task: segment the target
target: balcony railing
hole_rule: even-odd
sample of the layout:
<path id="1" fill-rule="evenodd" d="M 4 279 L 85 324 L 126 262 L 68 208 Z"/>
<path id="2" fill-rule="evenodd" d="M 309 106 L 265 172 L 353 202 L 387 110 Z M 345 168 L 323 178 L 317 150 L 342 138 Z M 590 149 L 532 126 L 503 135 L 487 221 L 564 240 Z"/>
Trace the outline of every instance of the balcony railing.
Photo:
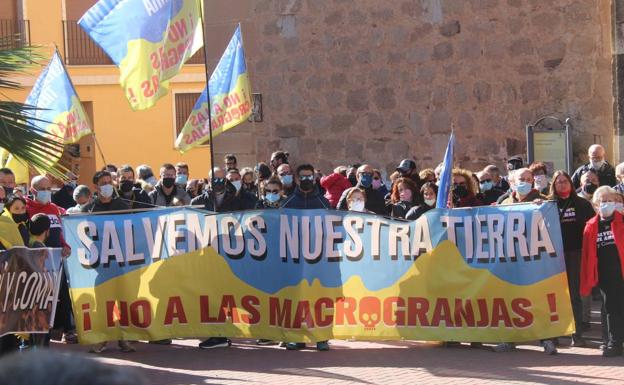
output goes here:
<path id="1" fill-rule="evenodd" d="M 111 60 L 108 56 L 88 35 L 78 24 L 76 20 L 63 20 L 64 48 L 65 63 L 69 65 L 108 65 L 113 64 Z"/>
<path id="2" fill-rule="evenodd" d="M 28 20 L 6 19 L 0 19 L 0 41 L 2 44 L 3 48 L 18 48 L 30 45 L 30 25 Z"/>
<path id="3" fill-rule="evenodd" d="M 65 45 L 65 63 L 69 65 L 108 65 L 113 64 L 111 60 L 108 56 L 88 35 L 77 23 L 75 20 L 65 20 L 63 23 L 63 29 Z M 186 64 L 204 64 L 204 52 L 202 47 L 197 53 L 187 60 Z"/>

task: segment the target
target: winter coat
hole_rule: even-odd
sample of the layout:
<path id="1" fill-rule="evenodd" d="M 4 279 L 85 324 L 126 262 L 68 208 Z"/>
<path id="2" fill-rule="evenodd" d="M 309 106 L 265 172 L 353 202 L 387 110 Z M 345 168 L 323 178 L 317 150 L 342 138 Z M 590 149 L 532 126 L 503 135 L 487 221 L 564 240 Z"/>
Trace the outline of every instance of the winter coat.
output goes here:
<path id="1" fill-rule="evenodd" d="M 332 173 L 332 174 L 322 177 L 320 181 L 320 185 L 326 190 L 325 197 L 330 203 L 332 208 L 336 208 L 343 192 L 348 189 L 352 187 L 350 181 L 346 177 L 341 174 L 337 173 Z"/>

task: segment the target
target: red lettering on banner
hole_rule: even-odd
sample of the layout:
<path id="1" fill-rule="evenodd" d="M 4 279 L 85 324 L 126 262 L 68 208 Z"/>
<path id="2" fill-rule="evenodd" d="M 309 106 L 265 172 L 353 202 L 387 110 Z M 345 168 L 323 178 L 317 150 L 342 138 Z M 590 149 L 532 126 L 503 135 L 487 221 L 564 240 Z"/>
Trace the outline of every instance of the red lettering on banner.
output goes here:
<path id="1" fill-rule="evenodd" d="M 335 325 L 345 325 L 345 318 L 346 318 L 348 325 L 355 325 L 356 323 L 355 313 L 356 309 L 356 300 L 351 297 L 344 297 L 340 298 L 337 298 L 335 304 Z"/>
<path id="2" fill-rule="evenodd" d="M 490 326 L 489 325 L 489 312 L 487 302 L 485 299 L 478 299 L 477 302 L 479 307 L 480 319 L 477 323 L 477 327 L 481 328 Z"/>
<path id="3" fill-rule="evenodd" d="M 333 325 L 333 314 L 325 314 L 325 309 L 330 309 L 334 307 L 333 302 L 331 298 L 323 297 L 316 301 L 315 306 L 315 314 L 316 322 L 318 327 L 327 327 Z"/>
<path id="4" fill-rule="evenodd" d="M 290 328 L 291 323 L 291 319 L 292 301 L 289 299 L 285 299 L 284 302 L 283 307 L 280 306 L 280 302 L 279 298 L 270 297 L 269 302 L 269 311 L 270 317 L 269 324 L 272 326 L 279 326 L 287 328 Z"/>
<path id="5" fill-rule="evenodd" d="M 140 300 L 133 302 L 130 306 L 130 316 L 133 326 L 140 328 L 148 328 L 151 324 L 151 306 L 148 300 Z"/>
<path id="6" fill-rule="evenodd" d="M 506 306 L 506 304 L 503 298 L 494 298 L 492 306 L 492 316 L 491 327 L 499 327 L 501 321 L 503 321 L 505 327 L 512 327 L 512 324 L 510 316 Z"/>
<path id="7" fill-rule="evenodd" d="M 299 301 L 295 312 L 295 316 L 293 322 L 292 327 L 297 329 L 302 327 L 302 324 L 305 323 L 308 328 L 314 328 L 315 326 L 310 307 L 309 301 Z"/>
<path id="8" fill-rule="evenodd" d="M 512 312 L 519 317 L 513 317 L 513 323 L 515 327 L 520 328 L 525 328 L 531 326 L 533 323 L 533 317 L 532 313 L 527 310 L 532 306 L 530 300 L 523 298 L 514 298 L 511 303 Z"/>
<path id="9" fill-rule="evenodd" d="M 447 298 L 438 298 L 434 310 L 433 316 L 431 322 L 431 326 L 436 327 L 440 326 L 441 321 L 444 321 L 446 327 L 452 327 L 454 326 L 452 321 L 451 316 L 450 306 Z"/>
<path id="10" fill-rule="evenodd" d="M 127 302 L 123 301 L 120 301 L 118 306 L 117 301 L 106 301 L 107 317 L 107 327 L 114 327 L 118 321 L 120 326 L 125 327 L 129 326 L 128 313 L 128 309 Z"/>
<path id="11" fill-rule="evenodd" d="M 475 321 L 474 313 L 471 300 L 467 299 L 464 306 L 462 299 L 455 299 L 455 309 L 454 314 L 455 326 L 460 327 L 463 325 L 463 319 L 465 322 L 465 326 L 474 327 Z"/>
<path id="12" fill-rule="evenodd" d="M 241 301 L 243 309 L 250 314 L 241 314 L 241 318 L 244 323 L 251 325 L 256 324 L 260 322 L 260 313 L 258 309 L 260 302 L 258 298 L 254 296 L 244 296 Z"/>
<path id="13" fill-rule="evenodd" d="M 418 297 L 408 297 L 408 318 L 407 322 L 408 326 L 417 326 L 416 319 L 421 326 L 426 327 L 430 326 L 429 322 L 427 318 L 427 313 L 429 309 L 429 302 L 426 298 Z"/>
<path id="14" fill-rule="evenodd" d="M 240 319 L 234 298 L 234 296 L 230 295 L 223 295 L 219 315 L 219 320 L 225 321 L 226 318 L 230 318 L 233 323 L 240 323 Z"/>
<path id="15" fill-rule="evenodd" d="M 386 326 L 405 326 L 405 318 L 404 311 L 400 310 L 405 306 L 405 302 L 403 298 L 399 297 L 389 297 L 384 300 L 383 305 L 383 310 L 384 314 L 383 316 L 384 322 Z"/>
<path id="16" fill-rule="evenodd" d="M 183 324 L 187 324 L 187 320 L 181 299 L 179 296 L 174 296 L 169 299 L 166 312 L 164 321 L 164 325 L 170 325 L 173 323 L 173 319 L 176 318 L 178 323 Z"/>
<path id="17" fill-rule="evenodd" d="M 222 320 L 216 317 L 211 317 L 210 314 L 209 297 L 203 294 L 200 298 L 200 323 L 224 323 L 225 319 Z"/>

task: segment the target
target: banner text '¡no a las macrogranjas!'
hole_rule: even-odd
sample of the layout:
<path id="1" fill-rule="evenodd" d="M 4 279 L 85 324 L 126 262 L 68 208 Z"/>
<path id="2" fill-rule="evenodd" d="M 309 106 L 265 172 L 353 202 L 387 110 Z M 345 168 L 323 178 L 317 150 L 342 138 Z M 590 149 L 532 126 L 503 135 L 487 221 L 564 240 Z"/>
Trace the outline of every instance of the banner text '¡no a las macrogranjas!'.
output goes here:
<path id="1" fill-rule="evenodd" d="M 66 263 L 79 336 L 85 344 L 114 339 L 157 339 L 203 335 L 248 337 L 290 341 L 316 341 L 334 338 L 399 339 L 487 342 L 533 340 L 571 334 L 573 325 L 556 204 L 431 210 L 416 221 L 406 222 L 363 213 L 326 210 L 264 210 L 215 214 L 184 208 L 149 211 L 137 214 L 69 216 L 64 221 L 65 235 L 73 253 Z"/>
<path id="2" fill-rule="evenodd" d="M 169 80 L 179 73 L 185 61 L 201 48 L 203 44 L 201 20 L 201 0 L 100 0 L 82 16 L 78 23 L 107 54 L 120 70 L 120 83 L 133 110 L 147 109 L 155 105 L 158 100 L 168 92 Z"/>

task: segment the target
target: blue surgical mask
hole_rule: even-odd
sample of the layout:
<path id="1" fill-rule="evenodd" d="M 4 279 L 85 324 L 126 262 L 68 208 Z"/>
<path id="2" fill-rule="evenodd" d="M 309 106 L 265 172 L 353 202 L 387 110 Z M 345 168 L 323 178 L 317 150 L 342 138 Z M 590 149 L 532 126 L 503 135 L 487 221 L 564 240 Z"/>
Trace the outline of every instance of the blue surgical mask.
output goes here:
<path id="1" fill-rule="evenodd" d="M 517 182 L 515 186 L 515 190 L 518 194 L 523 195 L 527 195 L 531 192 L 532 188 L 532 184 L 527 182 Z"/>
<path id="2" fill-rule="evenodd" d="M 599 207 L 599 213 L 602 218 L 608 218 L 612 216 L 616 208 L 616 203 L 614 202 L 602 202 Z"/>
<path id="3" fill-rule="evenodd" d="M 35 198 L 38 202 L 42 204 L 46 204 L 50 203 L 52 194 L 51 191 L 43 190 L 41 191 L 37 191 L 36 194 Z"/>
<path id="4" fill-rule="evenodd" d="M 280 177 L 280 181 L 281 180 L 283 185 L 287 185 L 288 186 L 292 185 L 293 181 L 293 176 L 291 175 L 284 175 Z"/>
<path id="5" fill-rule="evenodd" d="M 361 174 L 360 178 L 360 182 L 359 182 L 363 187 L 367 188 L 371 186 L 373 178 L 372 175 L 368 174 Z"/>
<path id="6" fill-rule="evenodd" d="M 181 175 L 177 175 L 175 180 L 175 184 L 182 185 L 186 185 L 186 184 L 188 180 L 188 176 L 185 174 L 179 174 Z"/>
<path id="7" fill-rule="evenodd" d="M 485 192 L 491 190 L 493 186 L 493 183 L 490 181 L 486 182 L 481 182 L 480 184 L 480 188 L 482 192 Z"/>
<path id="8" fill-rule="evenodd" d="M 265 194 L 265 198 L 268 202 L 273 203 L 279 201 L 280 197 L 281 196 L 277 193 L 267 193 L 269 194 Z"/>

